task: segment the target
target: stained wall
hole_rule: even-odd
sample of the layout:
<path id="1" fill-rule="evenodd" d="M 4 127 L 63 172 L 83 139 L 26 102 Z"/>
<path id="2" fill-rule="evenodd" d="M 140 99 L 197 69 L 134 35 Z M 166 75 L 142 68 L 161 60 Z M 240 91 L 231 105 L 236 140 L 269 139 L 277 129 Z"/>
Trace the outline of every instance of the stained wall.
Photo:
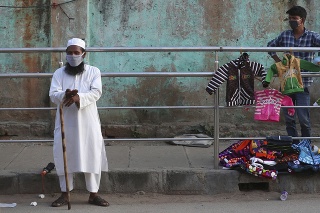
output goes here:
<path id="1" fill-rule="evenodd" d="M 0 7 L 0 30 L 0 47 L 64 47 L 68 38 L 77 37 L 85 39 L 88 47 L 162 47 L 222 46 L 265 47 L 268 41 L 274 38 L 282 31 L 288 28 L 288 23 L 283 21 L 286 16 L 285 11 L 292 6 L 298 4 L 307 8 L 308 15 L 306 24 L 307 28 L 317 31 L 319 27 L 319 13 L 313 8 L 319 8 L 320 1 L 299 1 L 283 0 L 261 1 L 237 0 L 233 1 L 221 0 L 95 0 L 2 0 L 0 6 L 15 6 L 13 7 Z M 98 101 L 98 106 L 154 106 L 213 105 L 213 97 L 206 93 L 205 88 L 210 78 L 182 77 L 115 77 L 111 78 L 103 78 L 103 97 Z M 213 124 L 213 110 L 193 109 L 159 109 L 115 110 L 99 110 L 104 137 L 155 137 L 172 136 L 180 133 L 201 132 L 212 134 Z M 99 52 L 89 52 L 86 62 L 99 68 L 103 72 L 201 72 L 214 71 L 215 53 L 211 52 Z M 48 97 L 50 79 L 13 79 L 1 79 L 1 98 L 0 107 L 39 107 L 52 106 Z M 0 135 L 36 135 L 43 136 L 52 134 L 54 112 L 0 111 Z M 65 55 L 57 53 L 14 53 L 8 54 L 0 53 L 0 73 L 41 72 L 54 72 L 59 66 L 59 61 L 64 61 Z M 270 126 L 252 121 L 253 110 L 235 109 L 237 110 L 221 110 L 221 131 L 223 135 L 262 135 Z M 252 52 L 249 59 L 262 63 L 267 69 L 273 62 L 266 53 L 259 52 Z M 239 56 L 241 52 L 218 52 L 220 66 Z M 315 85 L 311 88 L 313 101 L 320 96 L 318 91 L 319 79 L 316 79 Z M 221 85 L 220 94 L 220 105 L 224 104 L 225 85 Z M 278 123 L 275 129 L 281 134 L 284 130 L 283 123 Z M 263 89 L 258 80 L 255 87 Z M 318 111 L 312 110 L 315 115 L 319 115 Z M 17 125 L 21 128 L 10 128 Z"/>

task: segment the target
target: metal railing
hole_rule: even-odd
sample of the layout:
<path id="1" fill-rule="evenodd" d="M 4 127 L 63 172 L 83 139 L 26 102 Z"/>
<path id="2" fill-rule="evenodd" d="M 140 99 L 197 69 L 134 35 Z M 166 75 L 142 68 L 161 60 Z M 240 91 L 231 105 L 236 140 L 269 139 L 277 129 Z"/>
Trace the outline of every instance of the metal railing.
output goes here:
<path id="1" fill-rule="evenodd" d="M 107 48 L 93 47 L 85 49 L 88 52 L 215 52 L 215 70 L 219 68 L 218 52 L 291 52 L 295 51 L 314 52 L 320 51 L 320 48 L 308 47 L 291 48 L 275 47 L 214 47 L 208 46 L 210 47 L 117 47 Z M 231 137 L 221 138 L 219 136 L 219 110 L 225 108 L 241 108 L 242 106 L 233 107 L 219 106 L 219 89 L 214 94 L 214 102 L 213 106 L 143 106 L 107 107 L 98 107 L 99 110 L 112 109 L 214 109 L 214 138 L 128 138 L 120 139 L 122 138 L 103 139 L 106 141 L 159 141 L 182 140 L 201 140 L 205 139 L 214 140 L 214 168 L 219 169 L 219 160 L 218 156 L 219 152 L 219 140 L 265 139 L 265 137 L 252 137 L 248 138 L 238 137 L 229 138 Z M 134 72 L 121 73 L 117 72 L 110 72 L 106 73 L 101 73 L 101 77 L 212 77 L 215 72 L 149 72 L 151 73 L 142 72 L 138 73 Z M 0 48 L 0 53 L 12 53 L 45 52 L 51 53 L 54 52 L 65 52 L 65 48 L 59 47 L 61 48 Z M 1 73 L 0 78 L 51 78 L 54 73 Z M 56 110 L 56 107 L 47 107 L 43 108 L 0 108 L 0 111 L 7 110 Z M 0 140 L 0 143 L 25 142 L 51 142 L 54 140 Z M 320 73 L 303 73 L 302 75 L 306 77 L 320 77 Z M 302 107 L 316 108 L 320 106 L 304 106 Z M 293 139 L 302 139 L 306 137 L 293 137 Z M 320 137 L 307 137 L 310 139 L 319 139 Z M 297 108 L 300 106 L 296 106 L 293 108 Z"/>

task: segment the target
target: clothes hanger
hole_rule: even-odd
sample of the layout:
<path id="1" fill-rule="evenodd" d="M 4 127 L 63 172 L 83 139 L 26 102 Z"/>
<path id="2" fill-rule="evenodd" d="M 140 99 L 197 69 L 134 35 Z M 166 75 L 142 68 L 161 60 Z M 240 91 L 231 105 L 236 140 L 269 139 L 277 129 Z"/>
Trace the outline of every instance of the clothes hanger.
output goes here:
<path id="1" fill-rule="evenodd" d="M 269 83 L 271 84 L 267 85 L 269 86 L 263 89 L 265 90 L 274 90 L 276 89 L 269 85 L 273 84 L 275 79 L 274 78 L 272 82 Z M 262 80 L 258 78 L 255 76 L 254 75 L 254 79 L 259 81 L 262 82 Z"/>
<path id="2" fill-rule="evenodd" d="M 273 78 L 272 83 L 271 81 L 267 88 L 269 90 L 276 90 L 272 85 L 274 84 L 275 78 Z"/>
<path id="3" fill-rule="evenodd" d="M 286 61 L 290 61 L 292 55 L 293 57 L 294 55 L 291 47 L 289 52 L 285 52 L 284 55 L 284 57 L 288 60 Z"/>
<path id="4" fill-rule="evenodd" d="M 239 58 L 237 59 L 239 60 L 238 64 L 238 68 L 242 66 L 249 60 L 249 56 L 246 52 L 242 53 L 242 49 L 240 52 L 241 54 Z"/>

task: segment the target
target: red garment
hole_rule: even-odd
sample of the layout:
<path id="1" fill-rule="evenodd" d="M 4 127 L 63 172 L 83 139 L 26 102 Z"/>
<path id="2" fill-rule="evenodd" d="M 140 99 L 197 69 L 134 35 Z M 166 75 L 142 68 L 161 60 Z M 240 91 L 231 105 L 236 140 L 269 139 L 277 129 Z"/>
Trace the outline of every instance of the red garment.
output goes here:
<path id="1" fill-rule="evenodd" d="M 266 121 L 279 122 L 280 118 L 280 111 L 281 105 L 284 106 L 293 106 L 293 104 L 292 100 L 289 96 L 285 95 L 284 95 L 280 92 L 274 89 L 264 89 L 266 90 L 256 91 L 255 92 L 256 107 L 254 117 L 255 120 Z M 288 114 L 292 116 L 293 116 L 295 112 L 294 108 L 288 108 Z"/>

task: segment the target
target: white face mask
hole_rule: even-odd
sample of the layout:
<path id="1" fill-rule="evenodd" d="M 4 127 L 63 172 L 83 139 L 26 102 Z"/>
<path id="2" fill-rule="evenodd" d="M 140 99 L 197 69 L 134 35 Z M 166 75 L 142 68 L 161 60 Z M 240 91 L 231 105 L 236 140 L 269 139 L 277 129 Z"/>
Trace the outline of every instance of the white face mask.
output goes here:
<path id="1" fill-rule="evenodd" d="M 69 66 L 76 67 L 80 64 L 82 63 L 83 59 L 83 57 L 81 57 L 85 54 L 84 53 L 80 55 L 66 55 L 66 58 L 67 62 L 71 65 Z"/>

